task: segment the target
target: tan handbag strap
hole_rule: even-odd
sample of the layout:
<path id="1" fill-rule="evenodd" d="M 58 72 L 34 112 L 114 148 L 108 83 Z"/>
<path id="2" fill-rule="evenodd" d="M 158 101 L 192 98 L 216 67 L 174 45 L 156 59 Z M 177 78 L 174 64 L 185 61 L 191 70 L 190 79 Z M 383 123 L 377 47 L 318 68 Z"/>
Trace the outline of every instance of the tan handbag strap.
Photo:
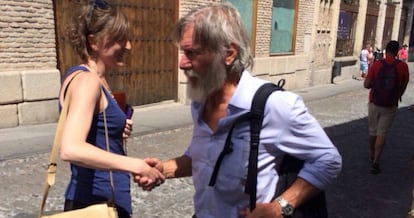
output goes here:
<path id="1" fill-rule="evenodd" d="M 107 119 L 106 114 L 106 110 L 104 107 L 103 114 L 104 124 L 105 132 L 105 136 L 106 146 L 107 152 L 110 152 L 109 138 L 108 134 Z M 112 201 L 108 203 L 114 204 L 112 205 L 115 206 L 115 195 L 114 184 L 113 179 L 112 170 L 109 170 L 110 180 L 111 189 L 112 193 Z M 105 94 L 102 87 L 102 95 L 105 96 Z"/>
<path id="2" fill-rule="evenodd" d="M 55 183 L 55 179 L 57 168 L 57 161 L 56 163 L 57 156 L 60 146 L 61 137 L 63 129 L 63 126 L 66 120 L 67 115 L 69 106 L 70 92 L 68 91 L 66 96 L 64 98 L 64 102 L 60 114 L 57 126 L 55 133 L 52 150 L 50 154 L 49 163 L 47 167 L 43 193 L 42 200 L 38 215 L 39 218 L 43 215 L 45 204 L 48 196 L 49 190 Z M 105 110 L 103 110 L 105 131 L 105 135 L 107 151 L 109 152 L 109 143 L 107 127 L 106 116 Z M 115 204 L 115 195 L 112 171 L 110 171 L 110 183 L 112 191 L 113 198 L 111 203 Z M 81 73 L 79 72 L 72 77 L 67 86 L 67 90 L 69 90 L 69 86 L 76 76 L 77 76 Z"/>
<path id="3" fill-rule="evenodd" d="M 60 140 L 62 132 L 63 126 L 65 122 L 69 106 L 70 92 L 68 92 L 67 96 L 64 96 L 64 101 L 60 114 L 56 130 L 51 153 L 50 154 L 49 162 L 47 168 L 46 179 L 45 179 L 43 195 L 41 205 L 38 216 L 39 218 L 42 217 L 42 216 L 50 187 L 54 185 L 55 181 L 55 177 L 57 168 L 56 158 L 60 145 Z M 76 76 L 80 74 L 80 72 L 76 74 L 75 74 L 68 83 L 67 87 L 67 91 L 68 90 L 71 83 Z"/>

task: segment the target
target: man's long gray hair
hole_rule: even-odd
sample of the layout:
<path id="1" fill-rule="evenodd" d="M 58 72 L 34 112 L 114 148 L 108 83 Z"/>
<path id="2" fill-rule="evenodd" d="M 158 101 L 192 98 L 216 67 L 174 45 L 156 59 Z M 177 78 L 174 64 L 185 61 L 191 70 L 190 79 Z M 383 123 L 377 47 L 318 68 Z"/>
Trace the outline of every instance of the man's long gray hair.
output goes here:
<path id="1" fill-rule="evenodd" d="M 246 30 L 242 23 L 241 17 L 236 8 L 229 3 L 219 3 L 197 8 L 191 11 L 186 15 L 180 19 L 176 27 L 174 37 L 177 44 L 180 40 L 183 33 L 189 25 L 194 25 L 194 43 L 198 44 L 205 48 L 222 55 L 230 48 L 231 44 L 235 45 L 238 51 L 238 55 L 233 63 L 231 63 L 231 72 L 235 72 L 239 73 L 245 69 L 251 69 L 253 66 L 253 58 L 250 49 L 250 41 Z"/>

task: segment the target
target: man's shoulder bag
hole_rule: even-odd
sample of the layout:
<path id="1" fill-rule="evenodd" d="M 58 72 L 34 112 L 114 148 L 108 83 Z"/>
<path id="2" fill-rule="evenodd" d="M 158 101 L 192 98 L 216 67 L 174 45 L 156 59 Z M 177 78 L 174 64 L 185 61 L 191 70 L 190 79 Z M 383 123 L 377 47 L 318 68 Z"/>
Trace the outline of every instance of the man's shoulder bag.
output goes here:
<path id="1" fill-rule="evenodd" d="M 254 210 L 256 206 L 257 180 L 257 175 L 258 149 L 260 141 L 260 133 L 262 126 L 265 105 L 268 97 L 275 91 L 284 91 L 283 86 L 286 81 L 282 79 L 277 84 L 269 83 L 263 84 L 256 92 L 253 99 L 250 112 L 238 119 L 233 125 L 229 133 L 223 150 L 219 156 L 209 183 L 210 186 L 214 186 L 221 162 L 225 155 L 231 153 L 230 140 L 233 128 L 238 123 L 246 121 L 250 121 L 250 150 L 248 170 L 247 180 L 246 184 L 245 191 L 250 197 L 250 209 Z M 275 193 L 273 199 L 281 195 L 284 191 L 288 189 L 292 183 L 296 180 L 298 172 L 300 171 L 303 166 L 303 161 L 286 154 L 283 158 L 277 170 L 279 178 Z M 295 209 L 292 218 L 328 218 L 326 204 L 325 194 L 322 190 L 318 195 L 308 201 Z"/>

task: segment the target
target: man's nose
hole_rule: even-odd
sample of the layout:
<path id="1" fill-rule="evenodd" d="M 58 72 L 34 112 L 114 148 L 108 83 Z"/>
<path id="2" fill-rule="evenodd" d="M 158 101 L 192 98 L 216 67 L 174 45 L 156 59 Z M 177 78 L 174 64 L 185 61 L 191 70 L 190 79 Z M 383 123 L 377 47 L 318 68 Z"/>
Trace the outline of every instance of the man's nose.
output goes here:
<path id="1" fill-rule="evenodd" d="M 132 48 L 132 44 L 130 40 L 128 40 L 125 42 L 124 49 L 129 50 L 133 49 Z"/>
<path id="2" fill-rule="evenodd" d="M 192 64 L 190 58 L 189 60 L 185 54 L 182 54 L 179 65 L 180 69 L 185 70 L 191 69 L 192 68 Z"/>

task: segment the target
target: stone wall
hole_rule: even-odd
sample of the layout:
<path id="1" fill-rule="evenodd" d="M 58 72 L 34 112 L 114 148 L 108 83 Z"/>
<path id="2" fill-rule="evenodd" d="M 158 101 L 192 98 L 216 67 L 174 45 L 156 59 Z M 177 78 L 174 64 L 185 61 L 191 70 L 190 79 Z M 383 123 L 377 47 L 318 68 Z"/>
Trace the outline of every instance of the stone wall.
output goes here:
<path id="1" fill-rule="evenodd" d="M 60 74 L 56 67 L 56 54 L 55 31 L 53 5 L 52 0 L 34 0 L 30 1 L 18 0 L 0 0 L 0 12 L 1 16 L 0 23 L 0 117 L 2 117 L 0 124 L 0 128 L 13 127 L 20 125 L 24 125 L 55 122 L 58 114 L 56 97 L 59 89 Z"/>

